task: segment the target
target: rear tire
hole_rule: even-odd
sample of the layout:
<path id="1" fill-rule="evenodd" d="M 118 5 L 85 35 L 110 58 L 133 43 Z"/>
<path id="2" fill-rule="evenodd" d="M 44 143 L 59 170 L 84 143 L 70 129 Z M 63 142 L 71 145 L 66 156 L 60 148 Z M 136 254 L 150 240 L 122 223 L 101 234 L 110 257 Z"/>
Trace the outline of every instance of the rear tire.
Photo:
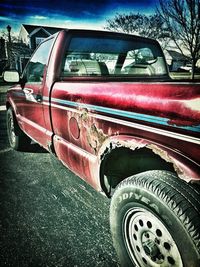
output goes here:
<path id="1" fill-rule="evenodd" d="M 148 171 L 126 179 L 119 184 L 112 198 L 110 212 L 110 222 L 113 241 L 122 266 L 126 267 L 130 266 L 145 267 L 200 267 L 200 191 L 194 190 L 192 186 L 177 178 L 173 173 L 166 171 Z"/>
<path id="2" fill-rule="evenodd" d="M 12 108 L 9 108 L 7 111 L 7 131 L 9 143 L 10 145 L 14 150 L 23 151 L 27 150 L 29 148 L 31 141 L 31 140 L 20 128 L 18 124 Z"/>

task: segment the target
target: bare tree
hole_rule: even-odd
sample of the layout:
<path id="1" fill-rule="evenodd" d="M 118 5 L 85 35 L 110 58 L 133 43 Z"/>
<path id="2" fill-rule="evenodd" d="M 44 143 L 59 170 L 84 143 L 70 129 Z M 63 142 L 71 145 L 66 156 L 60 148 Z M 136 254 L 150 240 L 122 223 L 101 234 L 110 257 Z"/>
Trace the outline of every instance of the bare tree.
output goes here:
<path id="1" fill-rule="evenodd" d="M 31 56 L 32 50 L 25 44 L 20 41 L 15 35 L 11 33 L 10 36 L 10 40 L 8 33 L 4 30 L 3 29 L 0 33 L 0 38 L 4 39 L 5 43 L 4 51 L 1 52 L 3 53 L 7 53 L 7 60 L 3 60 L 5 61 L 1 64 L 5 65 L 0 67 L 4 69 L 15 68 L 16 66 L 16 64 L 20 57 L 23 58 Z"/>
<path id="2" fill-rule="evenodd" d="M 10 41 L 9 40 L 9 36 L 7 31 L 5 30 L 1 30 L 0 32 L 0 36 L 5 39 L 6 42 Z M 17 36 L 11 31 L 10 35 L 11 41 L 12 43 L 16 42 L 19 43 L 20 42 Z"/>
<path id="3" fill-rule="evenodd" d="M 123 14 L 117 13 L 113 19 L 110 19 L 106 21 L 107 25 L 106 24 L 105 29 L 120 32 L 130 33 L 142 36 L 151 38 L 156 39 L 161 42 L 160 43 L 164 50 L 165 49 L 166 43 L 169 37 L 169 35 L 166 31 L 164 22 L 160 14 L 147 15 L 138 13 L 137 14 L 131 13 L 127 14 Z"/>
<path id="4" fill-rule="evenodd" d="M 192 69 L 191 78 L 194 79 L 195 66 L 197 62 L 200 57 L 200 0 L 159 0 L 160 6 L 158 9 L 159 14 L 161 15 L 165 23 L 168 30 L 171 34 L 171 38 L 174 42 L 183 55 L 186 48 L 191 58 L 192 64 Z"/>

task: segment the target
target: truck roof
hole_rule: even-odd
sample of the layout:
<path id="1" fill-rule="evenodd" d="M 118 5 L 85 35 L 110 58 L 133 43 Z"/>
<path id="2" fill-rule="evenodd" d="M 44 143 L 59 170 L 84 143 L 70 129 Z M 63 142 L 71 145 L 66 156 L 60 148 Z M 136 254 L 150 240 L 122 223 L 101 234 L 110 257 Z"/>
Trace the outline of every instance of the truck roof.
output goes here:
<path id="1" fill-rule="evenodd" d="M 100 36 L 104 35 L 112 37 L 123 38 L 132 38 L 147 41 L 149 41 L 153 43 L 159 43 L 154 39 L 140 36 L 129 33 L 117 32 L 104 30 L 82 29 L 66 29 L 63 31 L 66 31 L 73 34 L 96 35 L 94 36 L 98 35 Z"/>

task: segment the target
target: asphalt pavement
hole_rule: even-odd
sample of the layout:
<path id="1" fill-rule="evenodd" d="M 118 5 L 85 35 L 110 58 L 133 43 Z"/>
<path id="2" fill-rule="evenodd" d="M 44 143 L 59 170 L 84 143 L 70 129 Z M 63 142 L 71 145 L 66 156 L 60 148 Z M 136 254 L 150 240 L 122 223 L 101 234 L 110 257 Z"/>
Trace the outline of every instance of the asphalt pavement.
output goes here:
<path id="1" fill-rule="evenodd" d="M 10 149 L 7 141 L 5 116 L 6 112 L 4 106 L 5 94 L 0 93 L 0 206 L 0 266 L 27 267 L 51 266 L 60 267 L 68 266 L 81 267 L 87 266 L 94 267 L 112 267 L 119 266 L 118 261 L 112 243 L 109 227 L 109 200 L 101 194 L 96 191 L 62 165 L 56 158 L 48 153 L 36 144 L 33 144 L 29 152 L 17 152 Z"/>

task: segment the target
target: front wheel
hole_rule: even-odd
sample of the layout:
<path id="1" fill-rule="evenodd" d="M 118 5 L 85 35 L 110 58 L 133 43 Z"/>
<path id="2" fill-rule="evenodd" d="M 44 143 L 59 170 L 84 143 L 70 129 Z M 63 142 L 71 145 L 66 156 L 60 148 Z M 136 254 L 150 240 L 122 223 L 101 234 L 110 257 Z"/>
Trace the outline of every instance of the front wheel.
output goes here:
<path id="1" fill-rule="evenodd" d="M 153 267 L 200 267 L 200 192 L 193 189 L 193 187 L 183 181 L 180 181 L 175 175 L 170 172 L 164 171 L 148 171 L 128 178 L 121 183 L 117 188 L 112 198 L 110 212 L 110 222 L 113 241 L 122 266 Z"/>
<path id="2" fill-rule="evenodd" d="M 27 149 L 30 146 L 31 140 L 20 128 L 18 124 L 12 108 L 9 108 L 7 111 L 7 131 L 9 143 L 11 147 L 15 150 L 23 151 Z"/>

